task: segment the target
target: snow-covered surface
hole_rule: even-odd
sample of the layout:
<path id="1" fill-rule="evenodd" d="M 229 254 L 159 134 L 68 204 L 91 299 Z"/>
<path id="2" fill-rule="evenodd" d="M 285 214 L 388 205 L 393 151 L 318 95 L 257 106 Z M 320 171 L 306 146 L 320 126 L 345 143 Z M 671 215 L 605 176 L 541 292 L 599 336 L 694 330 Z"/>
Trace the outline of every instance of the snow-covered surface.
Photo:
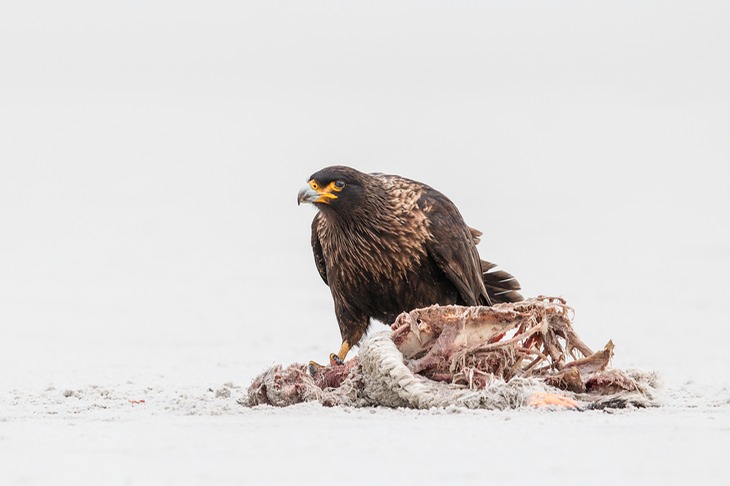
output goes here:
<path id="1" fill-rule="evenodd" d="M 0 484 L 463 484 L 729 484 L 726 455 L 730 447 L 730 324 L 727 311 L 730 267 L 730 46 L 727 2 L 390 2 L 151 2 L 3 2 L 0 14 Z M 534 411 L 492 412 L 325 409 L 311 404 L 283 409 L 243 409 L 236 402 L 254 376 L 272 364 L 322 359 L 340 345 L 330 297 L 314 268 L 308 242 L 312 208 L 295 206 L 295 195 L 310 173 L 332 162 L 405 175 L 431 184 L 455 200 L 469 224 L 486 232 L 479 251 L 519 277 L 527 295 L 562 295 L 575 307 L 577 332 L 593 347 L 616 342 L 614 366 L 658 370 L 665 382 L 663 408 L 612 413 Z"/>

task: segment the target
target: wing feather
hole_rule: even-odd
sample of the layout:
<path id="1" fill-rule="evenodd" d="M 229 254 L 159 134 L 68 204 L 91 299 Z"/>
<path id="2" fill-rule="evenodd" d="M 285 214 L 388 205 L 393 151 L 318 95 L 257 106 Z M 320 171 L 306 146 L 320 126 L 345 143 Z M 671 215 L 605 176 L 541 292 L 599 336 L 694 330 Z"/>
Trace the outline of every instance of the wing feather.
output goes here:
<path id="1" fill-rule="evenodd" d="M 419 201 L 419 206 L 427 216 L 431 238 L 426 244 L 428 253 L 457 289 L 460 295 L 467 305 L 491 305 L 482 277 L 481 259 L 474 243 L 476 234 L 467 226 L 455 205 L 446 196 L 430 188 L 423 195 Z"/>
<path id="2" fill-rule="evenodd" d="M 318 213 L 313 220 L 312 225 L 311 243 L 313 251 L 316 266 L 320 275 L 324 282 L 328 285 L 326 266 L 325 259 L 320 240 L 318 231 L 321 215 Z"/>

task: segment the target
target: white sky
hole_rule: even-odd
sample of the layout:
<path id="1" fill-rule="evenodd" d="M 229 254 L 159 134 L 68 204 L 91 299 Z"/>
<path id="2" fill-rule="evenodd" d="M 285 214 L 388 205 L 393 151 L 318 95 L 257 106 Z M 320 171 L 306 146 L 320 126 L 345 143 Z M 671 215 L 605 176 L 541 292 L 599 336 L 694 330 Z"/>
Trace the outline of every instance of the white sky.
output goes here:
<path id="1" fill-rule="evenodd" d="M 560 294 L 574 304 L 592 342 L 613 337 L 635 358 L 657 324 L 669 320 L 674 330 L 698 311 L 700 320 L 713 322 L 730 289 L 726 276 L 730 268 L 729 192 L 730 170 L 730 7 L 723 1 L 506 2 L 25 2 L 0 4 L 0 320 L 9 338 L 0 341 L 8 356 L 56 353 L 61 342 L 75 354 L 102 361 L 116 350 L 165 342 L 182 347 L 230 341 L 257 365 L 336 350 L 339 338 L 328 292 L 315 271 L 308 244 L 312 209 L 295 206 L 295 194 L 310 174 L 325 165 L 344 163 L 364 170 L 396 173 L 429 183 L 454 199 L 470 225 L 485 231 L 480 253 L 519 277 L 527 295 Z M 685 315 L 655 314 L 658 306 L 681 303 L 689 307 Z M 637 311 L 631 319 L 610 308 L 619 300 Z M 274 309 L 290 318 L 269 316 Z"/>

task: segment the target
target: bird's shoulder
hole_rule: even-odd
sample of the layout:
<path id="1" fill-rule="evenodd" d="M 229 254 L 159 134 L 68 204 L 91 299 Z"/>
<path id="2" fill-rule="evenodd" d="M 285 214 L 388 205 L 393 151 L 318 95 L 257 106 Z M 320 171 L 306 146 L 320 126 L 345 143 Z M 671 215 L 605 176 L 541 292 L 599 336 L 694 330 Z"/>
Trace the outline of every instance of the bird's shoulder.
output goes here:
<path id="1" fill-rule="evenodd" d="M 380 188 L 399 209 L 406 211 L 423 211 L 423 207 L 420 203 L 424 197 L 435 190 L 424 183 L 397 175 L 376 173 L 373 176 Z"/>
<path id="2" fill-rule="evenodd" d="M 400 176 L 378 173 L 370 174 L 377 178 L 380 185 L 390 196 L 392 201 L 396 201 L 396 207 L 401 211 L 417 215 L 417 219 L 432 230 L 434 225 L 447 226 L 440 229 L 449 232 L 455 232 L 461 235 L 465 233 L 469 235 L 474 244 L 478 244 L 482 235 L 481 231 L 467 226 L 456 204 L 445 194 L 427 184 Z"/>

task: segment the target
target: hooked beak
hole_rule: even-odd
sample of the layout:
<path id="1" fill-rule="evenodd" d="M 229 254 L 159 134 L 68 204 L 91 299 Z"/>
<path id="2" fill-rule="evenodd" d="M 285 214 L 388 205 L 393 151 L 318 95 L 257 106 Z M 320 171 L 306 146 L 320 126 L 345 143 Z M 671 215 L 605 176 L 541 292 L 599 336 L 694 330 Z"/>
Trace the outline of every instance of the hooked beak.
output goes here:
<path id="1" fill-rule="evenodd" d="M 314 203 L 320 198 L 320 194 L 316 191 L 308 184 L 304 186 L 299 191 L 297 200 L 298 206 L 302 203 Z"/>
<path id="2" fill-rule="evenodd" d="M 330 201 L 338 198 L 338 196 L 333 193 L 342 190 L 337 188 L 333 182 L 323 188 L 317 181 L 313 179 L 299 191 L 298 198 L 298 205 L 303 202 L 310 203 L 319 203 L 330 204 Z"/>

